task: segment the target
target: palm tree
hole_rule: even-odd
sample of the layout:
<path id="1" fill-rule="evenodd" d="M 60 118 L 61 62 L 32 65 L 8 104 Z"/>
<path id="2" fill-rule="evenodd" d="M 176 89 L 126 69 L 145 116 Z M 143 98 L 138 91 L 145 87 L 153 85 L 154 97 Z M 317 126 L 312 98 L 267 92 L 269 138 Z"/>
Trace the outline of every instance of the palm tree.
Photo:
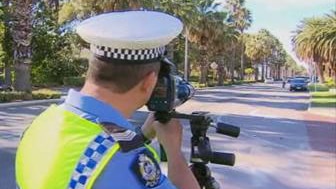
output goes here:
<path id="1" fill-rule="evenodd" d="M 272 57 L 272 53 L 273 53 L 276 46 L 276 39 L 269 31 L 265 29 L 261 29 L 258 33 L 259 39 L 262 46 L 262 54 L 263 58 L 262 65 L 262 81 L 264 81 L 267 73 L 267 71 L 269 64 L 270 58 Z"/>
<path id="2" fill-rule="evenodd" d="M 243 34 L 245 30 L 251 26 L 252 20 L 251 12 L 246 8 L 244 6 L 245 0 L 228 0 L 226 3 L 226 7 L 229 11 L 229 15 L 230 15 L 228 19 L 229 23 L 232 23 L 235 28 L 240 32 L 239 39 L 241 47 L 240 62 L 241 60 L 240 72 L 240 76 L 243 81 L 244 77 L 244 48 Z"/>
<path id="3" fill-rule="evenodd" d="M 184 25 L 184 40 L 188 40 L 189 34 L 188 36 L 189 31 L 189 27 L 190 29 L 196 21 L 194 20 L 197 18 L 197 14 L 198 14 L 197 8 L 200 2 L 200 0 L 178 0 L 180 1 L 172 0 L 154 0 L 151 4 L 146 2 L 145 7 L 148 9 L 158 10 L 159 11 L 168 13 L 177 17 L 181 19 Z M 179 39 L 172 40 L 174 41 L 167 45 L 167 54 L 168 58 L 173 59 L 174 57 L 174 51 L 176 48 L 177 44 L 181 44 L 182 42 L 182 37 L 179 41 Z M 188 76 L 189 76 L 190 68 L 190 64 L 188 64 L 187 75 Z"/>
<path id="4" fill-rule="evenodd" d="M 61 5 L 60 14 L 60 22 L 68 21 L 74 19 L 84 19 L 90 16 L 105 12 L 125 10 L 136 10 L 142 8 L 145 4 L 152 7 L 152 3 L 144 0 L 112 0 L 108 1 L 102 0 L 70 0 L 72 1 L 67 1 Z"/>
<path id="5" fill-rule="evenodd" d="M 33 8 L 35 1 L 33 0 L 17 0 L 12 2 L 12 29 L 11 27 L 14 46 L 14 63 L 15 75 L 14 86 L 15 90 L 22 91 L 26 91 L 31 92 L 30 68 L 31 70 L 31 59 L 32 55 L 31 50 L 32 28 L 32 20 Z"/>
<path id="6" fill-rule="evenodd" d="M 316 18 L 311 18 L 303 20 L 296 31 L 292 39 L 294 45 L 294 49 L 298 57 L 302 60 L 306 62 L 311 65 L 316 64 L 317 69 L 319 77 L 321 82 L 324 82 L 325 79 L 323 73 L 323 65 L 330 64 L 335 76 L 336 68 L 336 60 L 335 56 L 336 52 L 336 12 L 333 13 L 324 17 Z"/>
<path id="7" fill-rule="evenodd" d="M 246 40 L 245 47 L 246 45 L 245 52 L 249 59 L 251 59 L 253 66 L 254 64 L 255 70 L 255 80 L 258 80 L 259 76 L 258 62 L 259 62 L 262 60 L 263 56 L 263 47 L 261 41 L 260 36 L 259 36 L 255 34 L 251 34 L 246 37 Z"/>
<path id="8" fill-rule="evenodd" d="M 225 12 L 217 12 L 215 11 L 219 4 L 214 2 L 214 0 L 206 0 L 200 2 L 197 9 L 198 13 L 194 23 L 193 23 L 189 29 L 189 39 L 198 45 L 200 50 L 201 59 L 199 64 L 201 73 L 200 78 L 200 83 L 205 85 L 206 81 L 207 72 L 209 64 L 208 57 L 208 52 L 212 46 L 211 41 L 219 36 L 222 32 L 221 28 L 223 24 L 223 21 L 226 16 Z"/>
<path id="9" fill-rule="evenodd" d="M 218 35 L 217 37 L 212 39 L 211 44 L 212 49 L 209 53 L 209 60 L 217 62 L 217 85 L 220 86 L 224 84 L 225 70 L 225 66 L 230 66 L 231 76 L 233 76 L 232 69 L 233 71 L 232 66 L 231 64 L 227 65 L 226 63 L 228 62 L 232 62 L 234 61 L 229 61 L 233 58 L 230 56 L 232 51 L 235 46 L 233 44 L 237 43 L 237 33 L 235 29 L 229 25 L 225 24 L 221 25 L 217 26 L 218 31 Z M 233 77 L 230 78 L 233 79 Z M 211 59 L 212 56 L 212 60 Z"/>

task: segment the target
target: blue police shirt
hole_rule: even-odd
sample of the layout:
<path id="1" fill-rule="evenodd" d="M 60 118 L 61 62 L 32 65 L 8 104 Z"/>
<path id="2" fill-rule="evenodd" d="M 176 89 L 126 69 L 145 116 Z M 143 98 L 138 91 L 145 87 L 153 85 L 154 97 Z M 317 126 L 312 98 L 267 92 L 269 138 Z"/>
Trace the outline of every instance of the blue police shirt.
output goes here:
<path id="1" fill-rule="evenodd" d="M 118 152 L 115 154 L 97 179 L 93 186 L 93 189 L 145 189 L 150 188 L 138 178 L 140 175 L 136 173 L 132 167 L 136 162 L 136 157 L 145 151 L 144 147 L 126 152 Z M 65 101 L 61 106 L 65 109 L 74 113 L 90 121 L 97 123 L 112 123 L 120 127 L 134 131 L 138 129 L 131 124 L 115 109 L 111 106 L 90 96 L 84 95 L 72 89 L 71 88 Z M 176 187 L 171 183 L 167 177 L 161 174 L 159 184 L 151 188 L 160 189 L 176 189 Z"/>

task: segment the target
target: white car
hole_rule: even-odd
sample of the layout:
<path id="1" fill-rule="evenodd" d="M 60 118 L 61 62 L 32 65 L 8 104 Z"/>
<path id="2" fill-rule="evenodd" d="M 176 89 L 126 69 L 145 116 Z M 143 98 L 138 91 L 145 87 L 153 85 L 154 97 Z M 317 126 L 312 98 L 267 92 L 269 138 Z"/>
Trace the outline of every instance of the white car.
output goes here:
<path id="1" fill-rule="evenodd" d="M 274 83 L 274 79 L 272 78 L 266 78 L 264 82 L 265 83 L 271 84 Z"/>

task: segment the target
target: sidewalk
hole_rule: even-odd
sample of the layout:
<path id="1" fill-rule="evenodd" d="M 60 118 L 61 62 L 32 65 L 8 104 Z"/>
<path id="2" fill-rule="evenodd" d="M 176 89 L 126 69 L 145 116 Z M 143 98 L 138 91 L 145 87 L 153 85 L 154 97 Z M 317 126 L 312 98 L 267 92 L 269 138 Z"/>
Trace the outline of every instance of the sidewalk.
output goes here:
<path id="1" fill-rule="evenodd" d="M 336 118 L 336 108 L 325 108 L 315 107 L 311 107 L 311 104 L 308 110 L 309 112 L 309 113 L 325 116 L 329 117 Z"/>

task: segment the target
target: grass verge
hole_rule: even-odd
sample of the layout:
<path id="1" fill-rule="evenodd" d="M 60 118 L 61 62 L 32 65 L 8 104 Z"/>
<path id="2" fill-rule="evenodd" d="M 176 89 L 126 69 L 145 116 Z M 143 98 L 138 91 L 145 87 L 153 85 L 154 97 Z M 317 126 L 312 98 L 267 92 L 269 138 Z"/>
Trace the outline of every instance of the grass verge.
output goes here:
<path id="1" fill-rule="evenodd" d="M 327 92 L 312 92 L 311 107 L 322 108 L 336 108 L 336 94 L 334 93 L 329 92 L 325 91 Z"/>

